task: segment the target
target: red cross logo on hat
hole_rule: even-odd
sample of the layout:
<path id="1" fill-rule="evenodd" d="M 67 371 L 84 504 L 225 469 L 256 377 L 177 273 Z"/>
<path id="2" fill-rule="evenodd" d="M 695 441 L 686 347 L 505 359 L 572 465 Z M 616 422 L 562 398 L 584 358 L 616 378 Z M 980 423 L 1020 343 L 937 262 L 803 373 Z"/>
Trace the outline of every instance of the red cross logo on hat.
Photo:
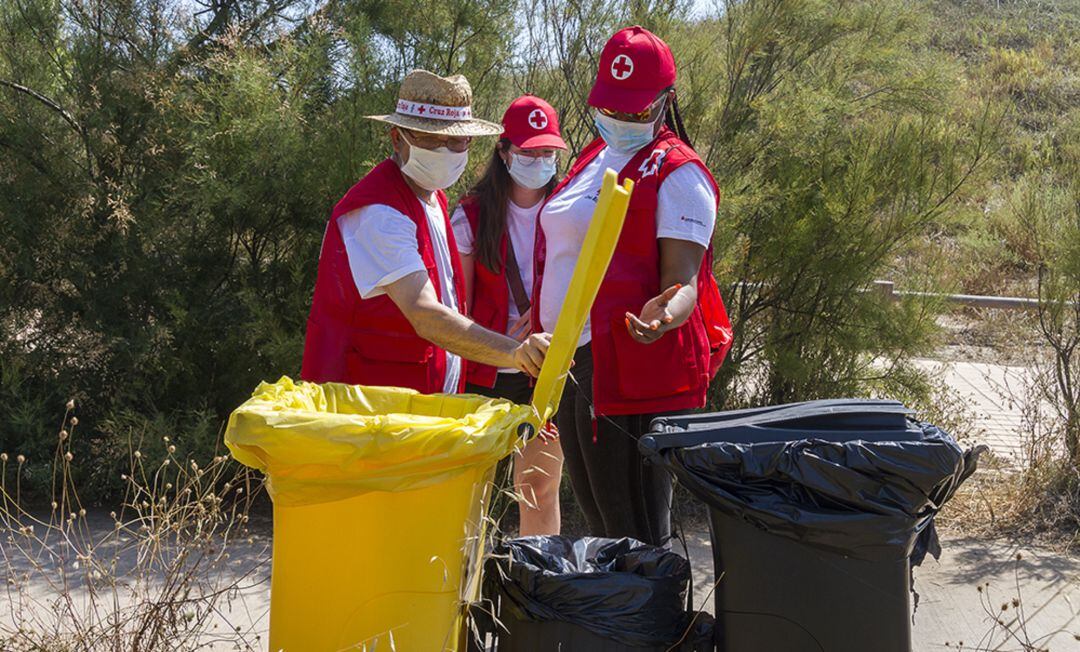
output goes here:
<path id="1" fill-rule="evenodd" d="M 529 114 L 528 121 L 532 127 L 538 130 L 544 129 L 548 124 L 548 119 L 545 113 L 540 108 L 536 108 Z"/>
<path id="2" fill-rule="evenodd" d="M 632 73 L 634 68 L 634 64 L 631 58 L 625 54 L 619 54 L 613 61 L 611 67 L 611 75 L 617 80 L 623 80 L 628 78 Z"/>

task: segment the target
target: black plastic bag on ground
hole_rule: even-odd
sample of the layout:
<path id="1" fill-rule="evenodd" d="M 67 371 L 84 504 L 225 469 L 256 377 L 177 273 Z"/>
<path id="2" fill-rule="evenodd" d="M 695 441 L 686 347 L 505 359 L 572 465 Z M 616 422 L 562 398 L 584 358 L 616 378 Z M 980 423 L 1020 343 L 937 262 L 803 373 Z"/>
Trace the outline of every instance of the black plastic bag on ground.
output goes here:
<path id="1" fill-rule="evenodd" d="M 744 443 L 717 442 L 653 452 L 699 498 L 718 511 L 753 524 L 766 531 L 835 553 L 871 561 L 899 560 L 912 556 L 916 564 L 929 551 L 936 556 L 939 550 L 932 526 L 933 518 L 961 484 L 976 468 L 981 446 L 964 452 L 952 437 L 931 424 L 916 423 L 924 434 L 916 441 L 868 441 L 857 439 L 841 442 L 808 439 L 780 442 Z"/>
<path id="2" fill-rule="evenodd" d="M 515 619 L 533 621 L 563 621 L 583 627 L 593 633 L 631 647 L 670 646 L 682 640 L 694 618 L 685 611 L 686 593 L 690 584 L 691 569 L 688 561 L 677 553 L 627 538 L 611 539 L 585 537 L 577 541 L 559 536 L 534 536 L 509 540 L 495 549 L 485 571 L 491 594 L 501 593 L 501 612 Z"/>

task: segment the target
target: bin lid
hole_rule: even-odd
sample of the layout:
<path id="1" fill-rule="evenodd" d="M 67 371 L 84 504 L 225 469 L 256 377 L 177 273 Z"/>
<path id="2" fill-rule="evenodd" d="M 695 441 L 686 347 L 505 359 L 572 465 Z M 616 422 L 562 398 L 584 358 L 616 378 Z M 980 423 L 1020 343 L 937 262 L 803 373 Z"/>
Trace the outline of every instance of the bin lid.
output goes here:
<path id="1" fill-rule="evenodd" d="M 914 412 L 895 400 L 831 399 L 733 411 L 655 418 L 642 445 L 659 450 L 722 442 L 747 444 L 805 440 L 817 440 L 839 442 L 855 440 L 872 441 L 918 441 L 924 432 L 911 420 Z"/>
<path id="2" fill-rule="evenodd" d="M 912 553 L 921 535 L 932 532 L 932 518 L 976 469 L 981 447 L 963 450 L 951 436 L 933 425 L 914 421 L 906 408 L 895 402 L 868 404 L 852 401 L 801 404 L 731 415 L 698 415 L 687 420 L 657 419 L 652 432 L 639 442 L 640 451 L 653 462 L 669 469 L 690 492 L 718 512 L 749 523 L 769 533 L 846 556 L 878 561 L 903 559 Z"/>

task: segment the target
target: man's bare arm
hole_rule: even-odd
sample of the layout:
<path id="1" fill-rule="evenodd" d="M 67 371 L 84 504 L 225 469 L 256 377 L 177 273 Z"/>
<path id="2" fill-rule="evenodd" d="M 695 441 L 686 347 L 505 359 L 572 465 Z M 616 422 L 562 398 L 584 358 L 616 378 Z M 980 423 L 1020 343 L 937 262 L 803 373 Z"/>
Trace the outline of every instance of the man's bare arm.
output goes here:
<path id="1" fill-rule="evenodd" d="M 511 367 L 520 369 L 534 376 L 538 375 L 550 341 L 550 336 L 546 334 L 532 335 L 522 343 L 483 327 L 441 303 L 426 272 L 417 271 L 385 286 L 386 293 L 406 317 L 419 336 L 451 352 L 470 360 L 498 367 Z"/>

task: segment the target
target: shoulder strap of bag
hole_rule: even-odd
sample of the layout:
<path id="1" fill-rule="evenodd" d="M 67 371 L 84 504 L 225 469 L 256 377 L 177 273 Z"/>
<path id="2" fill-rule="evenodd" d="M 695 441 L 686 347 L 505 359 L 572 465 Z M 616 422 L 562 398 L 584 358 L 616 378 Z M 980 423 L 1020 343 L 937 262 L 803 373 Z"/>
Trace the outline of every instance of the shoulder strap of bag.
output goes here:
<path id="1" fill-rule="evenodd" d="M 508 284 L 513 298 L 517 307 L 519 315 L 524 315 L 528 313 L 531 304 L 526 293 L 514 251 L 513 245 L 507 234 L 505 268 Z"/>

